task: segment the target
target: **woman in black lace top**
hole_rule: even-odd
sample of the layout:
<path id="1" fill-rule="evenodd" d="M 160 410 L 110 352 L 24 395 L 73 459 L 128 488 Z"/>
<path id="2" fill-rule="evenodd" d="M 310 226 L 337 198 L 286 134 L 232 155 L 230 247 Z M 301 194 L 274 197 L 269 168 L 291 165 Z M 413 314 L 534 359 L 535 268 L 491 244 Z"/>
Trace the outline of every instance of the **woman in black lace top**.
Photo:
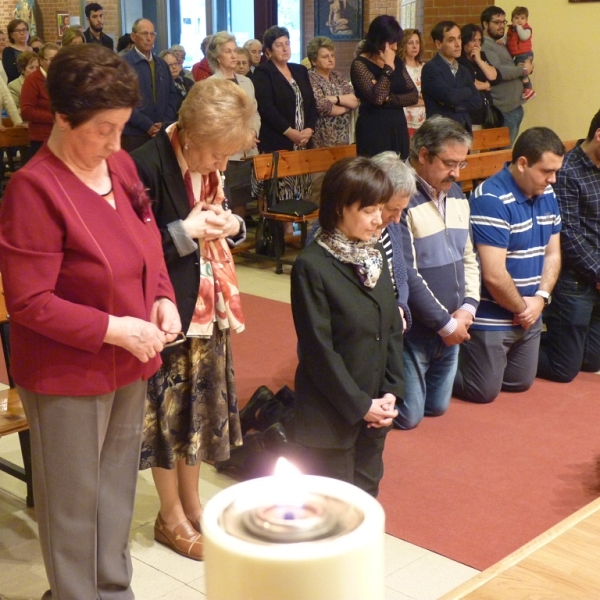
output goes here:
<path id="1" fill-rule="evenodd" d="M 409 138 L 406 119 L 403 108 L 417 103 L 418 92 L 402 61 L 396 57 L 396 49 L 403 36 L 402 28 L 394 17 L 387 15 L 380 15 L 371 22 L 366 39 L 359 45 L 358 54 L 351 66 L 351 79 L 356 95 L 361 101 L 356 127 L 356 135 L 357 151 L 359 155 L 372 156 L 383 151 L 394 151 L 407 159 L 409 151 Z"/>

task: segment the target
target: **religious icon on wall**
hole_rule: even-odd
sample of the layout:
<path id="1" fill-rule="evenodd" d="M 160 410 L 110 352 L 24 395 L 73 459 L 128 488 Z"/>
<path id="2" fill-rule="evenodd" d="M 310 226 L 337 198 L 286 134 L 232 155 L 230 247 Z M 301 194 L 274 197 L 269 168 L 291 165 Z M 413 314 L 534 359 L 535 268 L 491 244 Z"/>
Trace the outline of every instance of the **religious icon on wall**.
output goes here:
<path id="1" fill-rule="evenodd" d="M 59 38 L 62 38 L 63 35 L 70 26 L 70 17 L 68 13 L 60 12 L 56 13 L 58 33 Z"/>
<path id="2" fill-rule="evenodd" d="M 35 17 L 35 0 L 19 0 L 16 4 L 13 14 L 13 19 L 20 19 L 26 22 L 29 26 L 29 33 L 30 37 L 37 35 Z"/>
<path id="3" fill-rule="evenodd" d="M 325 36 L 337 41 L 350 41 L 362 39 L 362 0 L 315 0 L 315 36 Z"/>

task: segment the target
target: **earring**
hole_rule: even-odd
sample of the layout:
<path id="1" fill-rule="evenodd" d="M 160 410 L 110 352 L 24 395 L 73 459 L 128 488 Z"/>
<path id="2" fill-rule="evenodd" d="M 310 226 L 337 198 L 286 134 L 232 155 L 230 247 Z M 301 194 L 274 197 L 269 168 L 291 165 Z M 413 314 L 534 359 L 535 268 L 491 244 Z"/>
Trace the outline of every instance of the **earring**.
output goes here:
<path id="1" fill-rule="evenodd" d="M 189 148 L 188 143 L 185 143 L 184 148 L 184 150 L 188 150 Z"/>

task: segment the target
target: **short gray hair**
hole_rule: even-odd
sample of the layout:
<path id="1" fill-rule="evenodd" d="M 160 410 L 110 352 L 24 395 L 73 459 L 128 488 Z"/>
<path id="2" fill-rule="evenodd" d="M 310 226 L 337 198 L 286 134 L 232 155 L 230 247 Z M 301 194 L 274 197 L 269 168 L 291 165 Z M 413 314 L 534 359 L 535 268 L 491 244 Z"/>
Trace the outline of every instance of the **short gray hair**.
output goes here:
<path id="1" fill-rule="evenodd" d="M 406 196 L 411 197 L 417 192 L 415 174 L 413 169 L 405 164 L 400 155 L 392 151 L 385 151 L 372 157 L 372 161 L 386 173 L 392 184 L 394 189 L 394 195 L 399 194 Z"/>
<path id="2" fill-rule="evenodd" d="M 166 49 L 168 50 L 163 50 L 158 54 L 159 58 L 163 59 L 163 61 L 166 56 L 171 56 L 177 60 L 178 60 L 172 49 Z"/>
<path id="3" fill-rule="evenodd" d="M 262 48 L 262 43 L 260 40 L 256 39 L 249 39 L 251 40 L 247 40 L 242 47 L 248 50 L 249 50 L 250 46 L 254 45 L 252 44 L 257 44 L 261 46 L 261 50 Z"/>
<path id="4" fill-rule="evenodd" d="M 466 146 L 470 149 L 472 144 L 472 136 L 462 125 L 451 119 L 438 115 L 434 115 L 424 121 L 424 122 L 414 134 L 411 143 L 410 154 L 410 158 L 414 160 L 418 158 L 420 150 L 424 148 L 432 155 L 436 155 L 442 152 L 447 144 L 458 144 Z"/>
<path id="5" fill-rule="evenodd" d="M 213 72 L 216 72 L 219 67 L 218 59 L 220 54 L 222 45 L 229 42 L 234 42 L 237 49 L 236 37 L 225 31 L 220 31 L 215 34 L 210 41 L 206 50 L 206 56 L 210 67 Z"/>
<path id="6" fill-rule="evenodd" d="M 186 52 L 184 46 L 183 46 L 180 44 L 174 44 L 168 49 L 171 50 L 173 52 L 182 52 L 185 54 Z"/>

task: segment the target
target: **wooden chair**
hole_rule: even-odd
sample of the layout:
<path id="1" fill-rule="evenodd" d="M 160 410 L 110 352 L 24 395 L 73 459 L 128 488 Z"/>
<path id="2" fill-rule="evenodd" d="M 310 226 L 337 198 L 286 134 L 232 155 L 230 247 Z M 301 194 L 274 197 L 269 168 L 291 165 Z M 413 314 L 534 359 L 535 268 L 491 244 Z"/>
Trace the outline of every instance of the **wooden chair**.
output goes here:
<path id="1" fill-rule="evenodd" d="M 505 148 L 510 146 L 510 135 L 508 127 L 477 130 L 473 132 L 473 138 L 472 151 L 483 152 L 492 150 Z"/>
<path id="2" fill-rule="evenodd" d="M 279 151 L 278 178 L 318 173 L 326 171 L 336 162 L 343 158 L 356 156 L 356 145 L 348 145 L 297 151 Z M 299 223 L 301 230 L 301 247 L 305 246 L 307 235 L 307 225 L 309 221 L 315 221 L 318 217 L 318 210 L 304 216 L 298 216 L 284 215 L 270 212 L 263 207 L 260 211 L 263 217 L 278 223 L 283 232 L 283 223 Z M 266 181 L 271 177 L 273 164 L 273 154 L 262 154 L 254 157 L 254 166 L 257 181 Z M 291 264 L 291 262 L 284 260 L 282 254 L 275 257 L 277 274 L 283 273 L 282 264 Z M 251 256 L 260 256 L 255 254 Z"/>
<path id="3" fill-rule="evenodd" d="M 10 390 L 0 391 L 0 437 L 18 432 L 24 467 L 22 467 L 0 457 L 0 470 L 9 474 L 26 483 L 27 487 L 26 504 L 30 507 L 34 506 L 31 472 L 31 458 L 29 428 L 21 402 L 10 375 L 10 358 L 9 325 L 2 283 L 0 277 L 0 337 L 9 379 Z"/>

